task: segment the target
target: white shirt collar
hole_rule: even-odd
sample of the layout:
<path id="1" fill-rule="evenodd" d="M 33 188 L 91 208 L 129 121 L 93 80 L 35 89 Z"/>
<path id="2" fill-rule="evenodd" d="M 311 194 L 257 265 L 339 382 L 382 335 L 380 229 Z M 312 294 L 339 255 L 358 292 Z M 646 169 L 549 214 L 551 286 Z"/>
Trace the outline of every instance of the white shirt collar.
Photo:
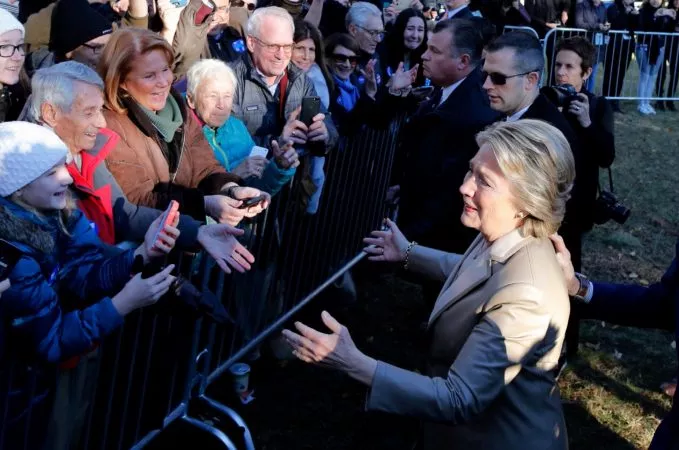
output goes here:
<path id="1" fill-rule="evenodd" d="M 530 107 L 531 105 L 528 106 L 507 117 L 506 121 L 509 122 L 513 122 L 519 120 L 525 113 Z"/>
<path id="2" fill-rule="evenodd" d="M 443 104 L 454 91 L 466 78 L 466 77 L 442 89 L 442 93 L 441 98 L 439 105 Z"/>
<path id="3" fill-rule="evenodd" d="M 277 77 L 273 84 L 271 85 L 267 85 L 267 88 L 272 95 L 275 96 L 276 91 L 280 82 L 282 75 L 278 77 Z M 263 80 L 266 85 L 266 77 L 260 70 L 255 67 L 255 69 L 258 74 Z"/>
<path id="4" fill-rule="evenodd" d="M 459 12 L 465 8 L 469 7 L 468 6 L 468 4 L 466 4 L 462 6 L 454 9 L 452 10 L 448 10 L 447 13 L 446 18 L 448 19 L 452 18 Z"/>

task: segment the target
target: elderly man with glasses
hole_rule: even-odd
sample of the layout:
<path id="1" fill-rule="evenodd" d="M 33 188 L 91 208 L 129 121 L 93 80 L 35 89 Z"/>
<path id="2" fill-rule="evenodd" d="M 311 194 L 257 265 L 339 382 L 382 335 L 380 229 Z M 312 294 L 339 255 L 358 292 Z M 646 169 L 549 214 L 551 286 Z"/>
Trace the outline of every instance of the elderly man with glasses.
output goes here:
<path id="1" fill-rule="evenodd" d="M 357 2 L 352 4 L 345 18 L 345 22 L 348 33 L 354 37 L 358 43 L 361 51 L 359 58 L 357 73 L 359 84 L 362 86 L 360 73 L 365 70 L 366 66 L 371 60 L 375 60 L 375 69 L 377 85 L 382 86 L 382 73 L 377 48 L 384 38 L 385 32 L 381 11 L 372 3 L 364 2 Z"/>
<path id="2" fill-rule="evenodd" d="M 318 96 L 311 80 L 291 62 L 293 42 L 294 24 L 292 18 L 287 11 L 278 7 L 268 7 L 255 10 L 248 23 L 246 33 L 246 44 L 251 57 L 249 60 L 243 59 L 234 65 L 237 82 L 231 114 L 243 121 L 258 146 L 269 147 L 273 139 L 282 145 L 292 140 L 296 149 L 304 149 L 307 153 L 324 154 L 334 146 L 338 136 L 334 125 L 322 105 L 319 113 L 313 117 L 310 123 L 302 123 L 299 118 L 303 97 Z"/>

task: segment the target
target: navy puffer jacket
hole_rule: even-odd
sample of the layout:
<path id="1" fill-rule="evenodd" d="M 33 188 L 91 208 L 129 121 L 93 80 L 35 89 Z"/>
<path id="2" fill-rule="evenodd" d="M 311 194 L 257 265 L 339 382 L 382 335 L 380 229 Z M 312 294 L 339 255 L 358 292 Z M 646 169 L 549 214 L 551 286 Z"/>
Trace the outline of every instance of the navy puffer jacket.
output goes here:
<path id="1" fill-rule="evenodd" d="M 114 307 L 110 297 L 119 291 L 130 278 L 134 255 L 132 250 L 124 252 L 114 251 L 100 241 L 92 225 L 79 210 L 73 211 L 64 225 L 68 234 L 63 232 L 56 216 L 42 218 L 10 201 L 0 197 L 0 237 L 20 249 L 24 254 L 8 275 L 12 285 L 0 298 L 0 353 L 0 409 L 9 423 L 4 437 L 0 435 L 0 448 L 13 448 L 17 438 L 30 438 L 27 448 L 40 447 L 41 420 L 45 420 L 49 412 L 56 371 L 56 363 L 84 353 L 122 324 L 123 319 Z M 29 418 L 31 431 L 26 435 L 23 431 Z"/>

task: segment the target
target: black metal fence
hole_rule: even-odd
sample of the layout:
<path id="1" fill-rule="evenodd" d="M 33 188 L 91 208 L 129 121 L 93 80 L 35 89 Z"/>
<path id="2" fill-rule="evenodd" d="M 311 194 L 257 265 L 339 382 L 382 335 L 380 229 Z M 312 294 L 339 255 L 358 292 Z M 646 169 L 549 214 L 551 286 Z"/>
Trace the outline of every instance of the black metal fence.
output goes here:
<path id="1" fill-rule="evenodd" d="M 247 274 L 225 275 L 206 254 L 178 255 L 178 270 L 205 295 L 220 299 L 227 313 L 218 322 L 203 312 L 177 304 L 171 305 L 164 299 L 154 306 L 129 315 L 121 329 L 104 341 L 91 356 L 96 372 L 96 394 L 91 400 L 82 433 L 81 448 L 108 450 L 146 447 L 168 426 L 179 422 L 209 434 L 226 448 L 255 448 L 247 426 L 235 411 L 208 396 L 208 388 L 236 362 L 255 357 L 261 344 L 279 330 L 282 324 L 362 259 L 362 237 L 380 225 L 387 212 L 385 199 L 396 149 L 397 136 L 404 117 L 393 119 L 386 129 L 365 129 L 354 136 L 341 138 L 338 148 L 326 157 L 326 178 L 318 211 L 313 215 L 305 213 L 309 190 L 301 169 L 291 184 L 275 197 L 267 212 L 247 225 L 244 241 L 257 260 Z M 2 368 L 0 375 L 3 391 L 0 398 L 0 448 L 9 450 L 36 449 L 44 436 L 44 419 L 52 408 L 56 368 L 18 363 Z M 196 404 L 214 411 L 231 422 L 228 433 L 193 416 L 191 407 Z M 19 379 L 21 387 L 31 386 L 29 397 L 42 400 L 20 414 L 10 409 Z"/>

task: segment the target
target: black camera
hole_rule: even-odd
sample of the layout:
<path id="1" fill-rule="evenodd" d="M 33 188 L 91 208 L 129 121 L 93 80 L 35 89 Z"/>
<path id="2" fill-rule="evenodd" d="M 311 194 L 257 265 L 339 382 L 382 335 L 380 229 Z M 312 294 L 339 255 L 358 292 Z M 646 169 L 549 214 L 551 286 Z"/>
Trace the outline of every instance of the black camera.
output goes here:
<path id="1" fill-rule="evenodd" d="M 596 201 L 594 213 L 594 222 L 597 224 L 603 224 L 612 219 L 620 224 L 624 224 L 631 214 L 631 210 L 618 201 L 615 195 L 612 192 L 601 190 Z"/>
<path id="2" fill-rule="evenodd" d="M 570 103 L 574 100 L 578 100 L 578 92 L 571 84 L 564 84 L 562 85 L 548 86 L 541 88 L 541 93 L 547 97 L 556 107 L 561 107 L 565 110 L 567 110 Z"/>

